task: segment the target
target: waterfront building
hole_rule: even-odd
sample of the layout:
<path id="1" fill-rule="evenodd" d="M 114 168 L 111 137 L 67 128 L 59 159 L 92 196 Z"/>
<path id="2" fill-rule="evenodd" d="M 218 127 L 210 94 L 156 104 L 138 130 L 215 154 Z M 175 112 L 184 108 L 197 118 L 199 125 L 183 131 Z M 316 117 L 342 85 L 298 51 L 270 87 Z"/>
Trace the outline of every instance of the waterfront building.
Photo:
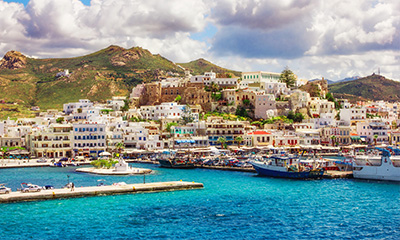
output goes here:
<path id="1" fill-rule="evenodd" d="M 195 136 L 191 137 L 173 138 L 173 149 L 186 149 L 201 148 L 205 148 L 209 146 L 209 141 L 207 136 Z"/>
<path id="2" fill-rule="evenodd" d="M 393 129 L 395 130 L 391 130 L 390 135 L 391 145 L 399 146 L 400 144 L 400 129 Z"/>
<path id="3" fill-rule="evenodd" d="M 75 156 L 93 156 L 97 157 L 101 152 L 105 151 L 107 147 L 106 140 L 106 125 L 102 123 L 92 122 L 87 122 L 83 123 L 73 123 L 72 140 L 72 145 Z"/>
<path id="4" fill-rule="evenodd" d="M 276 147 L 294 147 L 299 145 L 300 144 L 304 144 L 304 139 L 298 136 L 297 132 L 291 131 L 279 131 L 281 132 L 276 132 L 276 135 L 274 140 L 273 141 L 273 146 Z"/>
<path id="5" fill-rule="evenodd" d="M 38 128 L 30 134 L 27 138 L 27 143 L 28 149 L 33 156 L 40 157 L 56 158 L 61 157 L 72 157 L 72 146 L 71 142 L 72 136 L 72 124 L 52 124 L 48 127 L 42 128 L 43 129 Z"/>
<path id="6" fill-rule="evenodd" d="M 320 130 L 318 129 L 296 129 L 296 133 L 299 138 L 299 145 L 305 147 L 307 147 L 319 145 L 321 144 L 320 134 Z"/>
<path id="7" fill-rule="evenodd" d="M 230 145 L 237 144 L 235 138 L 239 136 L 243 138 L 245 131 L 245 123 L 241 121 L 233 121 L 225 120 L 221 117 L 209 117 L 206 121 L 207 129 L 207 133 L 210 146 L 221 146 L 221 143 L 217 141 L 221 137 L 225 139 L 225 144 Z"/>
<path id="8" fill-rule="evenodd" d="M 248 146 L 261 147 L 267 147 L 267 146 L 271 147 L 273 144 L 274 139 L 274 135 L 270 132 L 262 130 L 254 130 L 256 131 L 249 132 L 245 135 L 244 140 L 244 144 Z"/>
<path id="9" fill-rule="evenodd" d="M 361 138 L 365 138 L 367 142 L 371 143 L 375 143 L 375 139 L 378 144 L 388 144 L 389 138 L 390 129 L 390 125 L 386 122 L 382 121 L 382 119 L 376 118 L 374 119 L 369 119 L 368 121 L 362 122 L 357 122 L 356 129 L 357 129 L 357 133 Z"/>

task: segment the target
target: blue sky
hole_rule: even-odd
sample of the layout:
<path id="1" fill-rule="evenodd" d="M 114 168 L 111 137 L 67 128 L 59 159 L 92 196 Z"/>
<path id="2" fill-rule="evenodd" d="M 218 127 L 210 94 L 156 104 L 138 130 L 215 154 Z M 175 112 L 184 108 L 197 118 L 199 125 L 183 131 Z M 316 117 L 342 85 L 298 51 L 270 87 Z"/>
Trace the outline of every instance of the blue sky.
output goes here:
<path id="1" fill-rule="evenodd" d="M 380 69 L 382 75 L 400 81 L 400 1 L 384 0 L 353 0 L 349 1 L 337 0 L 324 1 L 316 0 L 266 0 L 262 1 L 254 0 L 170 0 L 166 1 L 152 0 L 22 0 L 16 1 L 0 0 L 0 55 L 4 55 L 7 51 L 16 50 L 28 56 L 41 58 L 70 57 L 88 54 L 113 44 L 128 48 L 139 46 L 147 49 L 154 54 L 159 54 L 175 62 L 188 62 L 199 58 L 203 58 L 223 67 L 240 71 L 264 71 L 281 72 L 287 65 L 302 79 L 324 78 L 334 80 L 354 76 L 367 76 Z"/>

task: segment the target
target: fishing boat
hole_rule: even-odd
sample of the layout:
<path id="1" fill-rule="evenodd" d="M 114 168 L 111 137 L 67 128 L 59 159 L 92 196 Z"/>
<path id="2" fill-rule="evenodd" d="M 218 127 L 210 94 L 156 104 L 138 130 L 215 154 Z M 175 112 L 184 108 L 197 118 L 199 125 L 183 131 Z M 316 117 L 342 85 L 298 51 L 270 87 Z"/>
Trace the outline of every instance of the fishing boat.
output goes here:
<path id="1" fill-rule="evenodd" d="M 322 178 L 324 173 L 324 169 L 317 165 L 302 164 L 299 157 L 293 156 L 272 156 L 265 161 L 259 161 L 255 160 L 250 162 L 259 175 L 264 176 L 284 178 L 305 179 L 315 179 Z"/>
<path id="2" fill-rule="evenodd" d="M 189 159 L 183 158 L 170 158 L 168 159 L 158 159 L 159 162 L 161 167 L 168 168 L 176 168 L 185 169 L 196 168 L 194 162 Z"/>
<path id="3" fill-rule="evenodd" d="M 381 151 L 381 155 L 379 157 L 375 155 L 376 156 L 367 156 L 363 158 L 356 158 L 353 164 L 353 177 L 358 179 L 381 180 L 396 181 L 400 181 L 400 156 L 396 155 L 392 156 L 388 150 L 381 148 L 375 148 L 380 151 Z"/>

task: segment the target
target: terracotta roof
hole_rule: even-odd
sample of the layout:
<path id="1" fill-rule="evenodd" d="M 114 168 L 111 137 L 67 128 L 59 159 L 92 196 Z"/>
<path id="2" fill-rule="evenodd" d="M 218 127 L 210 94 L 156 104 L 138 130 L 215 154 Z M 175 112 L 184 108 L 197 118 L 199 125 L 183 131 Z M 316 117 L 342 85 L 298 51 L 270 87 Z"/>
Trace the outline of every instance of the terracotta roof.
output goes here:
<path id="1" fill-rule="evenodd" d="M 260 135 L 271 134 L 271 133 L 264 131 L 255 131 L 248 134 L 251 135 Z"/>

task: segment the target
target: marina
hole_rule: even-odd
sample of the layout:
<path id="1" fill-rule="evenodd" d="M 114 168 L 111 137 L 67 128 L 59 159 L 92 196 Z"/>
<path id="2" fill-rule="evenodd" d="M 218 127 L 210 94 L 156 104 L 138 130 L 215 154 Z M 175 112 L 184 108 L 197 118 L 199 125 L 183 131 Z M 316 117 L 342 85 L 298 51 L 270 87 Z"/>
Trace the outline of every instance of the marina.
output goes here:
<path id="1" fill-rule="evenodd" d="M 170 238 L 211 239 L 217 237 L 228 239 L 277 239 L 312 238 L 317 235 L 327 239 L 336 239 L 345 234 L 350 238 L 358 239 L 367 238 L 387 238 L 396 239 L 400 237 L 396 230 L 398 215 L 396 206 L 392 204 L 399 197 L 400 185 L 390 182 L 365 181 L 348 179 L 297 180 L 262 177 L 253 172 L 219 171 L 203 168 L 189 169 L 179 169 L 161 168 L 154 164 L 129 164 L 133 167 L 153 169 L 153 173 L 145 176 L 146 185 L 157 182 L 173 182 L 177 180 L 202 183 L 204 187 L 201 191 L 165 191 L 154 194 L 126 194 L 98 195 L 91 197 L 65 198 L 48 201 L 20 202 L 0 205 L 0 223 L 5 231 L 0 232 L 0 238 L 17 239 L 28 239 L 34 231 L 36 239 L 55 239 L 62 228 L 64 238 L 85 238 L 111 236 L 118 238 L 130 238 L 134 236 L 141 239 Z M 58 168 L 23 168 L 3 169 L 0 180 L 15 191 L 19 184 L 29 179 L 35 184 L 42 186 L 49 184 L 60 189 L 68 180 L 75 183 L 75 191 L 99 184 L 111 185 L 116 182 L 125 182 L 129 185 L 143 184 L 143 176 L 100 176 L 75 172 L 76 167 Z M 25 232 L 15 231 L 15 226 L 23 221 Z M 105 223 L 112 223 L 112 227 L 103 228 Z M 268 231 L 259 231 L 260 228 L 268 228 Z M 43 226 L 39 232 L 35 230 L 39 226 Z"/>

